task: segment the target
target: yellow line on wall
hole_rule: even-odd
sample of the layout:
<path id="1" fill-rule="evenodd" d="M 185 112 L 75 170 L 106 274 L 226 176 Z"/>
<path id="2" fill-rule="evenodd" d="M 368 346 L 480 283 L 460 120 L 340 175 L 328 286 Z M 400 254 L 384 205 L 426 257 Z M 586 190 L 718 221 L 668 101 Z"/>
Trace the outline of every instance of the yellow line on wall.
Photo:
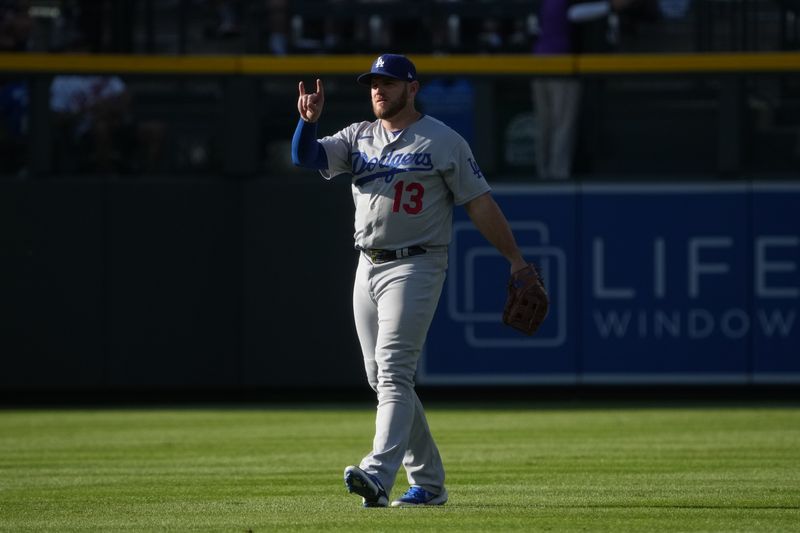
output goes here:
<path id="1" fill-rule="evenodd" d="M 280 74 L 308 75 L 313 76 L 327 74 L 347 74 L 360 73 L 370 69 L 374 56 L 350 55 L 271 56 L 247 55 L 241 57 L 241 72 L 245 74 L 259 75 L 264 74 Z"/>
<path id="2" fill-rule="evenodd" d="M 800 72 L 800 52 L 772 52 L 766 53 L 660 54 L 618 54 L 538 57 L 531 55 L 414 55 L 410 56 L 417 66 L 420 75 L 428 76 L 462 74 L 467 75 L 519 75 L 588 74 L 704 72 Z M 33 53 L 0 53 L 0 72 L 31 73 L 115 73 L 196 74 L 295 75 L 354 74 L 367 71 L 374 57 L 363 55 L 311 55 L 278 57 L 253 55 L 231 56 L 182 56 L 53 54 Z"/>
<path id="3" fill-rule="evenodd" d="M 7 53 L 0 55 L 0 71 L 12 72 L 73 73 L 124 73 L 233 74 L 240 72 L 239 57 L 223 56 L 146 56 L 142 55 L 78 54 Z"/>
<path id="4" fill-rule="evenodd" d="M 800 54 L 793 52 L 773 52 L 771 53 L 716 53 L 694 54 L 640 54 L 618 55 L 587 55 L 577 56 L 576 69 L 581 74 L 605 73 L 657 73 L 680 72 L 729 72 L 800 71 Z"/>
<path id="5" fill-rule="evenodd" d="M 429 56 L 411 57 L 417 67 L 418 71 L 427 75 L 448 74 L 500 75 L 505 74 L 572 74 L 575 70 L 574 55 L 542 57 L 530 55 L 455 55 L 453 56 Z"/>
<path id="6" fill-rule="evenodd" d="M 450 55 L 446 56 L 430 55 L 409 55 L 417 68 L 419 74 L 429 76 L 440 74 L 510 74 L 538 72 L 551 74 L 556 73 L 569 74 L 574 71 L 574 58 L 570 56 L 557 56 L 546 58 L 524 55 Z M 260 56 L 243 56 L 241 60 L 242 72 L 249 74 L 354 74 L 368 71 L 375 56 L 352 55 L 350 56 L 286 56 L 282 57 Z"/>

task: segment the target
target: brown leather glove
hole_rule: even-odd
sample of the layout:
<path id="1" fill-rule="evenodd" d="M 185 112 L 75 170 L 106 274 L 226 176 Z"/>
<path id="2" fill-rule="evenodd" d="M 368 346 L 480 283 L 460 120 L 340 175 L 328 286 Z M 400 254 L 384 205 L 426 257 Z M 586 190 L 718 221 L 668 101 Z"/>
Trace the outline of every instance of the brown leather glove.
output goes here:
<path id="1" fill-rule="evenodd" d="M 541 277 L 533 263 L 512 274 L 508 283 L 508 294 L 503 315 L 503 323 L 528 335 L 535 333 L 542 323 L 547 315 L 549 307 L 549 298 Z"/>

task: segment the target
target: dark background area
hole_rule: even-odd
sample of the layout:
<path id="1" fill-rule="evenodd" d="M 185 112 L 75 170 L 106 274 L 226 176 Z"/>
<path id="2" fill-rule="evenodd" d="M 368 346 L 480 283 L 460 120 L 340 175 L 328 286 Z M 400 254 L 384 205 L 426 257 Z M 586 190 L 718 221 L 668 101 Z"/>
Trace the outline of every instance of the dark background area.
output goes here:
<path id="1" fill-rule="evenodd" d="M 354 336 L 349 297 L 356 256 L 351 244 L 352 210 L 348 184 L 215 180 L 114 182 L 76 179 L 53 182 L 15 182 L 2 184 L 3 243 L 2 280 L 2 367 L 0 386 L 11 389 L 72 388 L 192 388 L 348 386 L 361 383 L 360 351 Z"/>
<path id="2" fill-rule="evenodd" d="M 3 101 L 3 126 L 0 130 L 0 400 L 7 402 L 217 400 L 329 400 L 369 399 L 352 321 L 351 288 L 356 256 L 352 246 L 352 202 L 347 180 L 328 182 L 290 165 L 289 144 L 296 121 L 296 75 L 192 75 L 119 72 L 131 97 L 130 124 L 160 123 L 165 131 L 161 155 L 153 168 L 143 168 L 141 147 L 132 148 L 113 171 L 100 171 L 58 125 L 48 104 L 53 77 L 70 71 L 35 72 L 2 68 L 0 88 L 17 90 L 16 108 Z M 231 2 L 127 0 L 118 2 L 44 1 L 18 2 L 33 21 L 27 38 L 1 51 L 11 53 L 97 53 L 166 55 L 177 59 L 195 54 L 315 55 L 321 61 L 340 54 L 372 54 L 401 44 L 412 54 L 529 54 L 536 37 L 536 2 L 413 2 L 303 1 Z M 797 182 L 800 165 L 800 71 L 622 74 L 611 72 L 584 76 L 574 182 L 719 183 L 748 180 Z M 610 53 L 792 52 L 800 49 L 800 4 L 794 0 L 693 0 L 686 3 L 644 2 L 641 10 L 622 14 L 620 40 Z M 422 71 L 422 83 L 467 81 L 473 102 L 462 110 L 476 132 L 473 149 L 491 183 L 536 184 L 532 151 L 530 81 L 541 74 L 442 76 Z M 422 391 L 433 399 L 613 399 L 629 395 L 659 399 L 796 398 L 797 386 L 698 387 L 427 387 Z M 328 134 L 353 121 L 371 118 L 366 95 L 349 74 L 326 77 L 327 106 L 320 133 Z M 436 116 L 451 95 L 423 110 Z M 508 147 L 521 145 L 521 156 L 510 157 Z"/>

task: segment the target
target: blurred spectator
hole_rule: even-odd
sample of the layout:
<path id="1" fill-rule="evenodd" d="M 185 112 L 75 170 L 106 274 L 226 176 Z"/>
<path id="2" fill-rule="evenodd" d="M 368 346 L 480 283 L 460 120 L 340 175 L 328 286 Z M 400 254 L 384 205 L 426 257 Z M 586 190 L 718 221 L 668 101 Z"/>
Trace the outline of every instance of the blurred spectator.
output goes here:
<path id="1" fill-rule="evenodd" d="M 619 42 L 619 24 L 618 15 L 612 9 L 611 3 L 606 0 L 591 0 L 582 2 L 572 3 L 566 15 L 571 24 L 573 42 L 572 49 L 573 53 L 604 53 L 616 48 Z M 629 0 L 616 0 L 618 2 Z"/>
<path id="2" fill-rule="evenodd" d="M 581 93 L 580 81 L 572 78 L 547 77 L 534 79 L 532 83 L 532 92 L 536 122 L 536 134 L 535 149 L 537 174 L 540 179 L 568 179 L 571 174 Z M 568 19 L 569 0 L 542 0 L 539 15 L 540 33 L 533 52 L 538 55 L 571 54 L 575 52 L 575 48 L 572 22 Z"/>
<path id="3" fill-rule="evenodd" d="M 535 53 L 541 55 L 609 52 L 619 44 L 619 23 L 618 12 L 629 13 L 652 0 L 608 0 L 574 2 L 570 0 L 542 0 L 539 15 L 540 33 L 534 49 Z M 581 81 L 570 77 L 551 77 L 536 79 L 532 83 L 532 89 L 536 119 L 536 159 L 537 173 L 540 179 L 567 179 L 571 176 L 582 90 Z"/>
<path id="4" fill-rule="evenodd" d="M 56 148 L 57 153 L 75 158 L 74 165 L 66 165 L 68 170 L 110 173 L 126 173 L 155 170 L 159 161 L 164 137 L 164 126 L 156 122 L 136 122 L 131 111 L 131 97 L 123 81 L 116 76 L 59 75 L 54 78 L 51 86 L 50 107 L 56 118 L 57 138 L 62 144 Z"/>
<path id="5" fill-rule="evenodd" d="M 11 79 L 0 82 L 0 174 L 19 174 L 24 171 L 27 154 L 28 117 L 29 95 L 27 82 Z"/>
<path id="6" fill-rule="evenodd" d="M 366 20 L 368 29 L 367 35 L 370 49 L 374 51 L 379 50 L 388 49 L 394 41 L 391 21 L 387 21 L 385 17 L 377 14 L 372 14 Z M 362 23 L 365 18 L 361 17 Z M 370 0 L 363 0 L 368 3 Z"/>
<path id="7" fill-rule="evenodd" d="M 504 44 L 499 21 L 492 17 L 490 17 L 483 20 L 480 33 L 478 35 L 478 47 L 480 52 L 485 53 L 494 53 L 500 51 L 503 47 Z"/>
<path id="8" fill-rule="evenodd" d="M 291 17 L 291 47 L 300 52 L 322 51 L 328 53 L 371 53 L 391 48 L 394 41 L 394 35 L 404 35 L 406 52 L 419 45 L 416 35 L 408 32 L 414 27 L 421 26 L 421 21 L 413 20 L 406 15 L 398 16 L 390 15 L 389 4 L 393 4 L 399 13 L 403 6 L 396 0 L 360 0 L 348 2 L 341 0 L 329 0 L 319 6 L 325 8 L 325 12 L 313 13 L 309 11 L 297 12 Z"/>
<path id="9" fill-rule="evenodd" d="M 680 19 L 686 16 L 690 10 L 691 4 L 691 0 L 658 0 L 659 11 L 663 17 L 670 19 Z"/>
<path id="10" fill-rule="evenodd" d="M 0 80 L 0 160 L 0 172 L 16 174 L 23 170 L 27 154 L 26 145 L 27 141 L 28 107 L 29 100 L 27 83 L 24 79 L 4 78 Z M 25 0 L 0 0 L 0 52 L 18 52 L 28 50 L 33 26 L 33 21 L 29 14 L 29 2 Z"/>
<path id="11" fill-rule="evenodd" d="M 366 26 L 359 36 L 353 28 L 348 28 L 348 23 L 355 19 L 355 14 L 343 9 L 341 0 L 329 0 L 324 7 L 324 12 L 300 11 L 293 9 L 294 14 L 290 17 L 286 14 L 290 28 L 290 36 L 288 40 L 292 49 L 299 52 L 322 51 L 330 53 L 349 51 L 353 41 L 366 34 Z M 288 11 L 288 6 L 284 6 L 284 10 Z"/>
<path id="12" fill-rule="evenodd" d="M 275 55 L 286 55 L 288 52 L 288 9 L 287 0 L 266 0 L 267 4 L 268 29 L 268 48 L 270 52 Z"/>
<path id="13" fill-rule="evenodd" d="M 32 19 L 29 14 L 30 4 L 28 0 L 0 0 L 0 51 L 24 51 L 28 49 L 33 23 Z"/>
<path id="14" fill-rule="evenodd" d="M 239 22 L 240 18 L 238 3 L 234 0 L 215 0 L 215 9 L 218 20 L 218 24 L 216 30 L 216 34 L 221 37 L 234 36 L 239 34 L 241 30 Z"/>
<path id="15" fill-rule="evenodd" d="M 213 18 L 205 29 L 205 35 L 209 38 L 222 38 L 235 37 L 241 35 L 241 27 L 240 23 L 241 17 L 241 7 L 237 0 L 212 0 L 207 3 L 207 9 Z"/>
<path id="16" fill-rule="evenodd" d="M 462 33 L 461 0 L 434 0 L 434 7 L 423 9 L 422 27 L 430 40 L 427 44 L 431 53 L 452 53 L 460 51 L 462 44 Z"/>
<path id="17" fill-rule="evenodd" d="M 511 29 L 507 39 L 506 47 L 508 52 L 513 53 L 520 53 L 529 51 L 531 42 L 531 33 L 529 29 L 529 21 L 523 19 L 515 18 L 512 22 Z"/>

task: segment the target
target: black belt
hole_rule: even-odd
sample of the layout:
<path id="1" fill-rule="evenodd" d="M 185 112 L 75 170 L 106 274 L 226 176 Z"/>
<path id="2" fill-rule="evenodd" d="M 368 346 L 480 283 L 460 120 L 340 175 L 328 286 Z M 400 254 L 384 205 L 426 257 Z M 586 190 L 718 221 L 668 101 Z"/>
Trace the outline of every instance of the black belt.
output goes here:
<path id="1" fill-rule="evenodd" d="M 374 249 L 365 249 L 357 246 L 358 249 L 368 256 L 373 263 L 378 264 L 389 262 L 401 258 L 425 254 L 426 253 L 426 249 L 420 246 L 413 246 L 396 250 Z"/>

